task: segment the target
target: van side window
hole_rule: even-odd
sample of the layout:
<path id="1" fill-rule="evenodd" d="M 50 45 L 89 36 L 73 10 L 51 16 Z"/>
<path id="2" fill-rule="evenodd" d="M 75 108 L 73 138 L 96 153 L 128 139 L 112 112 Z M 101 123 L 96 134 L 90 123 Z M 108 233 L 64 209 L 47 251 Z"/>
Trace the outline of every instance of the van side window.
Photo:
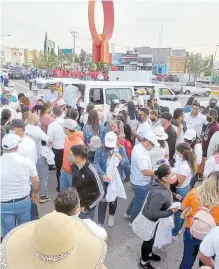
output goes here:
<path id="1" fill-rule="evenodd" d="M 104 104 L 103 95 L 103 89 L 101 88 L 92 88 L 90 89 L 89 98 L 91 103 L 98 104 Z"/>
<path id="2" fill-rule="evenodd" d="M 159 88 L 159 95 L 162 96 L 169 95 L 173 95 L 173 93 L 167 88 Z"/>
<path id="3" fill-rule="evenodd" d="M 105 90 L 106 98 L 106 103 L 110 105 L 112 101 L 113 100 L 117 99 L 121 101 L 121 100 L 125 100 L 126 102 L 130 100 L 131 100 L 132 94 L 132 90 L 129 88 L 109 88 Z"/>

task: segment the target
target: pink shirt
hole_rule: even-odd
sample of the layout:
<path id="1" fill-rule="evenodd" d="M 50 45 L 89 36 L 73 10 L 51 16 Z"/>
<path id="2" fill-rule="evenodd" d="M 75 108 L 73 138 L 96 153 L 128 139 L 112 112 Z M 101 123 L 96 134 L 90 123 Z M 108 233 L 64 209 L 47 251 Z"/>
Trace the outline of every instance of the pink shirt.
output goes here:
<path id="1" fill-rule="evenodd" d="M 45 115 L 41 118 L 40 117 L 41 126 L 42 130 L 47 133 L 48 125 L 54 121 L 55 119 L 51 116 L 47 114 Z"/>

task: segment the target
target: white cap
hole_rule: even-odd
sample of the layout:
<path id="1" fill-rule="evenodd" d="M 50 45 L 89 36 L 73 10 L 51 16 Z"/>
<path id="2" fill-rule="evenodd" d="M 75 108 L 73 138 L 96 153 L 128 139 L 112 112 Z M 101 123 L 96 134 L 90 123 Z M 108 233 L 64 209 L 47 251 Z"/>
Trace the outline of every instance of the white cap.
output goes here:
<path id="1" fill-rule="evenodd" d="M 137 93 L 141 94 L 142 92 L 139 88 L 136 92 L 135 90 L 135 95 Z"/>
<path id="2" fill-rule="evenodd" d="M 57 102 L 57 106 L 60 106 L 65 105 L 65 101 L 62 99 L 61 99 Z"/>
<path id="3" fill-rule="evenodd" d="M 77 122 L 75 120 L 69 119 L 65 119 L 64 124 L 64 128 L 65 128 L 69 130 L 74 131 L 75 130 L 77 126 Z"/>
<path id="4" fill-rule="evenodd" d="M 192 129 L 188 129 L 185 133 L 184 135 L 184 139 L 190 140 L 194 140 L 192 139 L 196 138 L 196 131 Z"/>
<path id="5" fill-rule="evenodd" d="M 117 135 L 113 132 L 107 132 L 105 136 L 105 146 L 109 148 L 115 148 L 117 145 Z"/>
<path id="6" fill-rule="evenodd" d="M 3 137 L 2 141 L 2 145 L 3 149 L 10 150 L 11 150 L 17 147 L 17 146 L 21 140 L 21 139 L 18 135 L 14 134 L 7 134 Z"/>
<path id="7" fill-rule="evenodd" d="M 120 104 L 120 101 L 118 99 L 114 99 L 113 102 L 115 104 Z"/>
<path id="8" fill-rule="evenodd" d="M 77 105 L 80 107 L 85 109 L 86 108 L 86 104 L 83 102 L 81 102 Z"/>
<path id="9" fill-rule="evenodd" d="M 160 145 L 158 142 L 156 135 L 152 132 L 148 132 L 144 137 L 144 139 L 150 142 L 155 146 L 159 147 Z"/>
<path id="10" fill-rule="evenodd" d="M 166 140 L 168 138 L 168 134 L 166 134 L 163 127 L 161 126 L 156 126 L 158 127 L 155 127 L 154 132 L 155 136 L 156 134 L 157 140 Z"/>
<path id="11" fill-rule="evenodd" d="M 31 90 L 35 91 L 39 91 L 39 88 L 37 86 L 33 86 L 33 89 Z"/>
<path id="12" fill-rule="evenodd" d="M 9 87 L 15 87 L 15 84 L 11 82 L 9 83 Z"/>

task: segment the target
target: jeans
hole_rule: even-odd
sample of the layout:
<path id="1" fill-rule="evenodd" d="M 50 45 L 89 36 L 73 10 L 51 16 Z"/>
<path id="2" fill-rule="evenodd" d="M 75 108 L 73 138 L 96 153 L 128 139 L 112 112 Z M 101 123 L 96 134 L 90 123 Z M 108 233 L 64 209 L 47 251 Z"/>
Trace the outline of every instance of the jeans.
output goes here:
<path id="1" fill-rule="evenodd" d="M 56 167 L 56 174 L 58 186 L 59 189 L 60 187 L 60 178 L 61 172 L 63 161 L 63 154 L 64 150 L 62 149 L 53 149 L 53 153 L 55 154 L 55 158 L 54 159 Z"/>
<path id="2" fill-rule="evenodd" d="M 126 179 L 130 179 L 130 165 L 129 164 L 125 164 L 123 167 L 123 169 Z"/>
<path id="3" fill-rule="evenodd" d="M 149 184 L 144 186 L 139 186 L 132 184 L 132 187 L 134 191 L 134 196 L 132 200 L 127 209 L 126 214 L 131 216 L 130 221 L 130 223 L 132 223 L 139 213 L 142 207 L 144 201 L 148 192 L 149 188 Z"/>
<path id="4" fill-rule="evenodd" d="M 184 221 L 185 220 L 181 219 L 180 214 L 181 216 L 181 212 L 178 212 L 174 214 L 174 223 L 175 227 L 173 228 L 172 233 L 173 236 L 177 236 L 179 231 L 180 231 L 183 225 Z M 187 186 L 182 188 L 176 188 L 176 190 L 177 194 L 179 194 L 182 198 L 186 198 L 185 197 L 190 190 L 190 185 Z"/>
<path id="5" fill-rule="evenodd" d="M 106 212 L 107 208 L 108 202 L 105 201 L 105 198 L 107 190 L 108 183 L 104 182 L 103 186 L 104 188 L 105 194 L 103 200 L 100 201 L 98 208 L 98 223 L 102 225 L 104 225 Z M 109 205 L 109 215 L 110 215 L 114 216 L 116 212 L 117 206 L 117 198 L 114 202 L 110 202 Z"/>
<path id="6" fill-rule="evenodd" d="M 60 181 L 60 191 L 64 191 L 65 190 L 72 186 L 72 175 L 71 173 L 67 173 L 64 169 L 61 170 Z"/>
<path id="7" fill-rule="evenodd" d="M 95 215 L 95 208 L 92 209 L 88 211 L 90 212 L 85 213 L 83 212 L 80 213 L 79 218 L 84 219 L 90 219 L 94 221 Z"/>
<path id="8" fill-rule="evenodd" d="M 184 234 L 184 251 L 182 261 L 180 267 L 180 269 L 191 269 L 196 259 L 197 255 L 199 251 L 199 247 L 201 243 L 201 240 L 199 240 L 191 236 L 189 228 L 186 228 Z M 203 265 L 200 261 L 199 264 L 200 268 Z"/>
<path id="9" fill-rule="evenodd" d="M 40 157 L 37 162 L 36 166 L 37 170 L 40 180 L 40 197 L 45 197 L 48 193 L 48 174 L 49 170 L 47 161 L 45 157 Z"/>
<path id="10" fill-rule="evenodd" d="M 7 203 L 1 203 L 1 218 L 2 234 L 3 239 L 12 229 L 16 227 L 16 221 L 18 225 L 31 221 L 31 201 L 29 198 L 17 202 Z"/>

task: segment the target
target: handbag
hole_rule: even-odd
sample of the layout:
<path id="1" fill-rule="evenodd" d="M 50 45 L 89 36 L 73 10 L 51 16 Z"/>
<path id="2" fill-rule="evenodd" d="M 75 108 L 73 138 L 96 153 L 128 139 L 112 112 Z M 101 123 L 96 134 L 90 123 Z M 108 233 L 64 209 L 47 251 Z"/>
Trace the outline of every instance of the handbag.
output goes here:
<path id="1" fill-rule="evenodd" d="M 143 240 L 144 241 L 148 241 L 152 239 L 154 235 L 156 228 L 159 222 L 159 220 L 158 220 L 155 222 L 151 221 L 145 217 L 142 213 L 143 210 L 146 204 L 150 190 L 149 190 L 147 195 L 140 212 L 139 213 L 132 223 L 132 229 L 136 236 Z"/>

